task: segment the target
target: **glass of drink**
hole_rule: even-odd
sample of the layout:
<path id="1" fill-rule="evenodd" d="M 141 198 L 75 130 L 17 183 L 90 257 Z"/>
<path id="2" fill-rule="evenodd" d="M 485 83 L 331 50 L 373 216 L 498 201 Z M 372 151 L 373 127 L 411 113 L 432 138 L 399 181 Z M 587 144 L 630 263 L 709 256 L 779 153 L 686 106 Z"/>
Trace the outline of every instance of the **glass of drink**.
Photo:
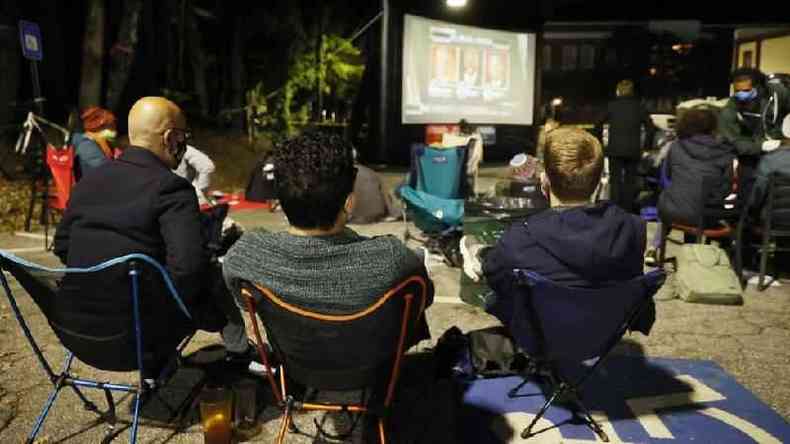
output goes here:
<path id="1" fill-rule="evenodd" d="M 240 440 L 244 441 L 248 440 L 257 435 L 261 432 L 261 428 L 257 421 L 256 399 L 257 383 L 251 380 L 242 380 L 234 386 L 235 400 L 235 418 L 236 422 L 235 433 Z"/>
<path id="2" fill-rule="evenodd" d="M 205 444 L 230 444 L 232 435 L 231 430 L 231 423 L 232 405 L 231 392 L 222 387 L 207 387 L 201 392 L 200 410 Z"/>

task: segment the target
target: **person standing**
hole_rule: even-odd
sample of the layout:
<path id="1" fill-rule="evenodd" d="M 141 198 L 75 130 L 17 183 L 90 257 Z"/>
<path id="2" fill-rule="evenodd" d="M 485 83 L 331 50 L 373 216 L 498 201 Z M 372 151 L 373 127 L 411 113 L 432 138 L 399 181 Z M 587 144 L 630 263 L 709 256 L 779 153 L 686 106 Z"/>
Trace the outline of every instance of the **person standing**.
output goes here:
<path id="1" fill-rule="evenodd" d="M 630 80 L 622 80 L 616 85 L 616 98 L 608 103 L 606 114 L 597 124 L 598 134 L 602 133 L 601 128 L 605 123 L 609 123 L 608 144 L 605 150 L 605 154 L 609 161 L 611 200 L 616 204 L 627 211 L 635 211 L 634 204 L 638 194 L 636 183 L 637 168 L 642 152 L 642 126 L 646 130 L 645 145 L 652 139 L 655 128 L 648 113 L 634 93 L 634 83 Z"/>

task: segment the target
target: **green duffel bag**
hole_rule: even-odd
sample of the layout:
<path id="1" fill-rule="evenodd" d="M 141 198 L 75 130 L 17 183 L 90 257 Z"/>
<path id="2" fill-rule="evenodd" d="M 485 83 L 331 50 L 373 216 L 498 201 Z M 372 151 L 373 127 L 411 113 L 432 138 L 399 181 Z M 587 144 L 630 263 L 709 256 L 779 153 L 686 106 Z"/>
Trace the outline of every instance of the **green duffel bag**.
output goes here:
<path id="1" fill-rule="evenodd" d="M 698 303 L 728 305 L 739 305 L 743 303 L 742 290 L 738 278 L 732 268 L 726 253 L 720 248 L 713 245 L 687 244 L 682 246 L 677 256 L 676 293 L 683 301 Z"/>

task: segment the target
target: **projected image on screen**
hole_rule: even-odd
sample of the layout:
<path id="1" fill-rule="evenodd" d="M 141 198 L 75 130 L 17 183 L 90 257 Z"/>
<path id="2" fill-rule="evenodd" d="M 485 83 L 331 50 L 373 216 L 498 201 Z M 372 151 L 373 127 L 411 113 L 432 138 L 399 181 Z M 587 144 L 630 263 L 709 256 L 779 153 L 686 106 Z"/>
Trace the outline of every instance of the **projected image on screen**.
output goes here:
<path id="1" fill-rule="evenodd" d="M 464 118 L 473 123 L 531 124 L 534 100 L 535 34 L 523 34 L 464 26 L 407 15 L 405 19 L 403 71 L 403 100 L 402 123 L 451 123 Z"/>

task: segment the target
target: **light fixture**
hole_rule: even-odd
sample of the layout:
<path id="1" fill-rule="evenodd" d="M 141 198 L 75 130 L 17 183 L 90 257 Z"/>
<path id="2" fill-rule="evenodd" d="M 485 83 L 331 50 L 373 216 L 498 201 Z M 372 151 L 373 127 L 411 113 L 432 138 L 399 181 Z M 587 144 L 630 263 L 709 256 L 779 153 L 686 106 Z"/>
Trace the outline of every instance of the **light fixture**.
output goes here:
<path id="1" fill-rule="evenodd" d="M 552 100 L 551 104 L 556 107 L 556 106 L 561 106 L 563 101 L 561 97 L 557 97 Z"/>
<path id="2" fill-rule="evenodd" d="M 466 6 L 467 1 L 465 0 L 447 0 L 446 3 L 448 7 L 455 8 L 460 8 Z"/>

